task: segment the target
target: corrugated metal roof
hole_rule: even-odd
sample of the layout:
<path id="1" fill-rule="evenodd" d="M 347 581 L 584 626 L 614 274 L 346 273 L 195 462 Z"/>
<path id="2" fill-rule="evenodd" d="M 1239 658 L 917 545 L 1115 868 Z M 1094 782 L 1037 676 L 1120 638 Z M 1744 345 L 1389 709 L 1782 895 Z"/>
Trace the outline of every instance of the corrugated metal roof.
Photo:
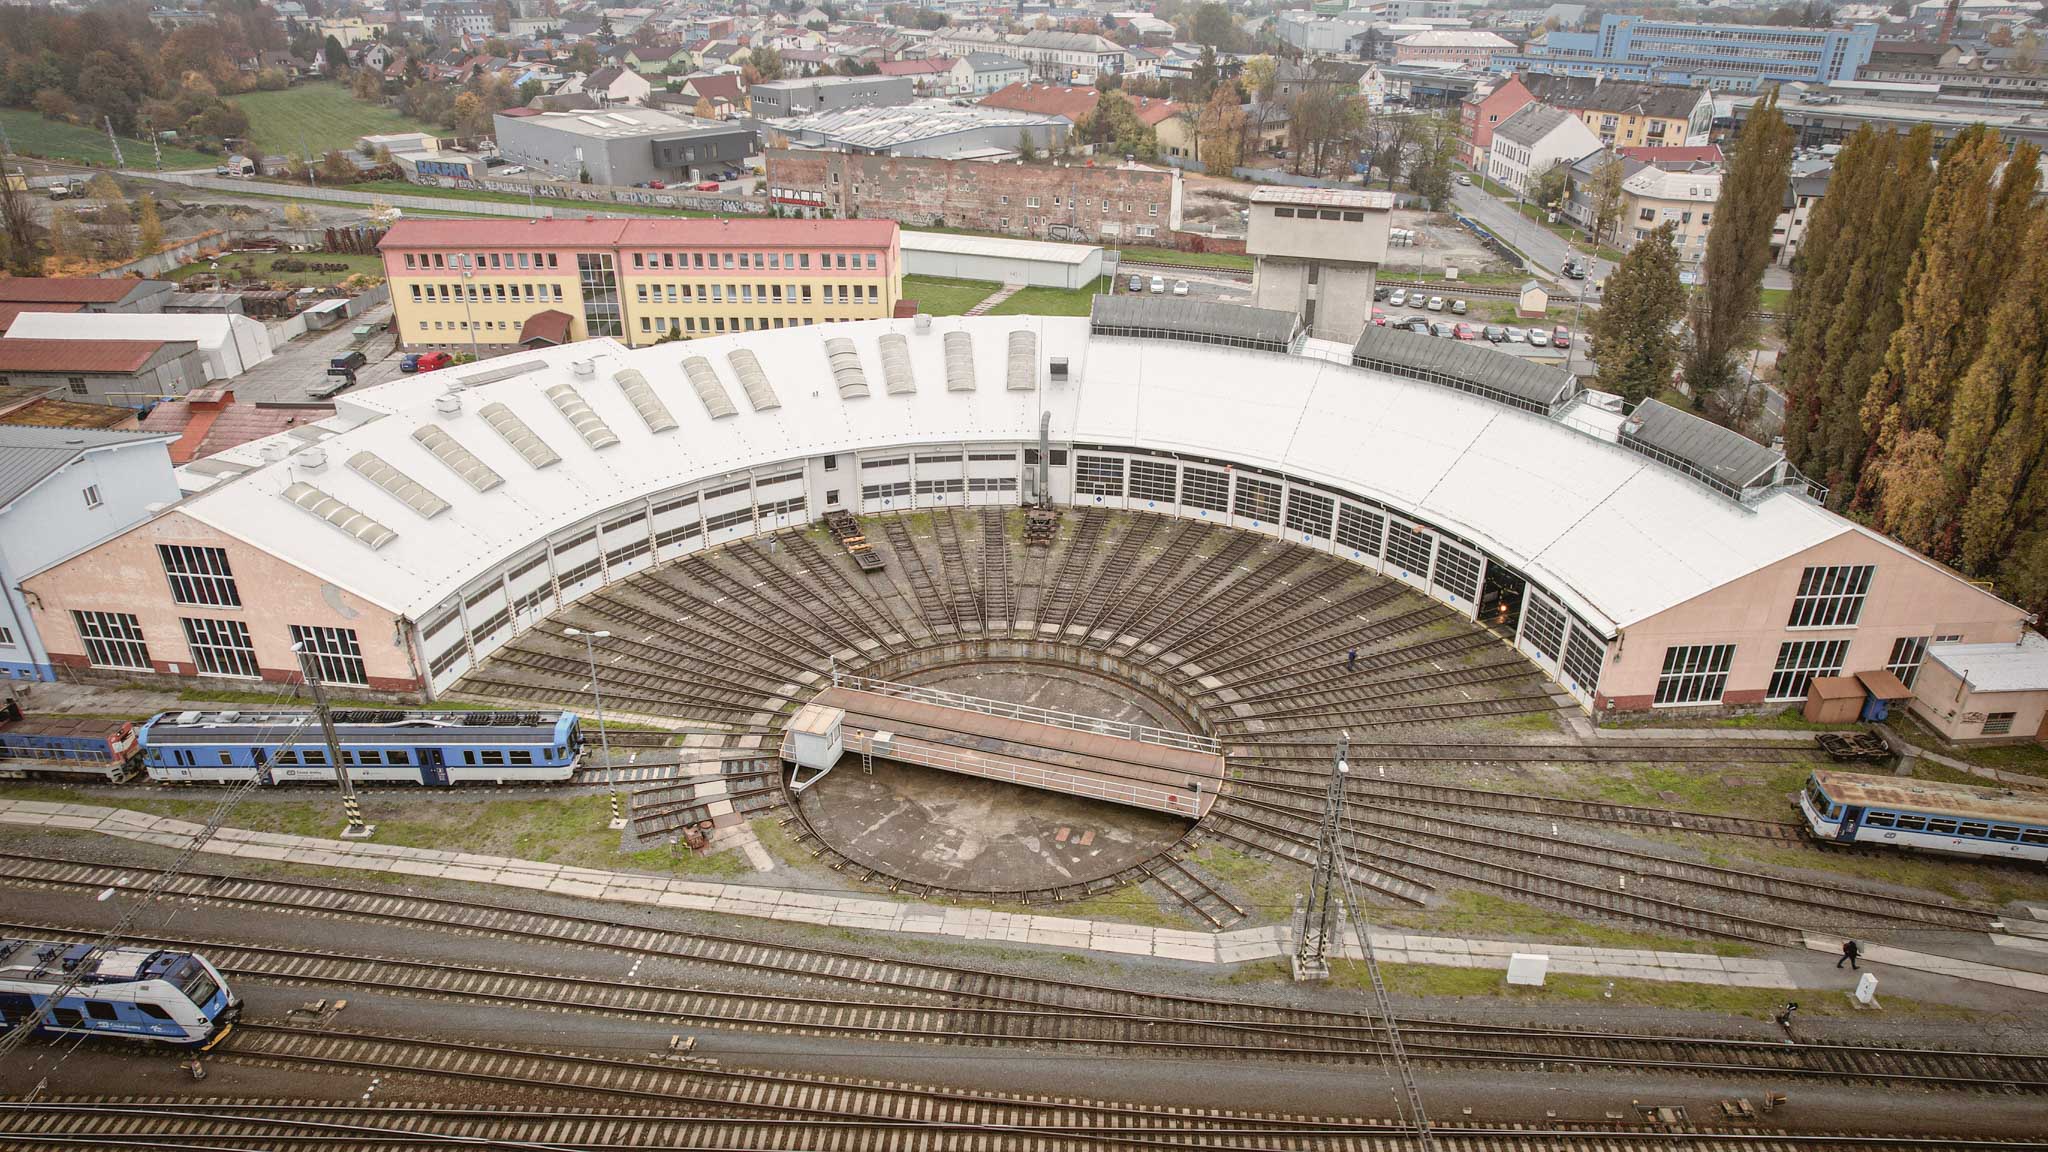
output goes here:
<path id="1" fill-rule="evenodd" d="M 161 433 L 137 432 L 115 432 L 66 428 L 0 425 L 0 509 L 5 507 L 86 452 L 97 449 L 173 440 L 174 436 Z"/>
<path id="2" fill-rule="evenodd" d="M 1783 458 L 1776 452 L 1733 431 L 1653 399 L 1646 399 L 1635 408 L 1621 430 L 1622 439 L 1639 443 L 1685 461 L 1737 489 L 1747 487 L 1776 468 Z"/>
<path id="3" fill-rule="evenodd" d="M 1563 369 L 1537 364 L 1518 356 L 1463 341 L 1442 339 L 1391 328 L 1368 326 L 1353 348 L 1354 362 L 1392 363 L 1412 367 L 1426 383 L 1428 374 L 1447 376 L 1477 388 L 1507 394 L 1547 412 L 1551 406 L 1574 391 L 1572 375 Z"/>
<path id="4" fill-rule="evenodd" d="M 1091 323 L 1094 327 L 1145 328 L 1177 330 L 1237 340 L 1254 341 L 1285 345 L 1291 341 L 1299 325 L 1298 315 L 1290 311 L 1162 296 L 1134 295 L 1095 295 L 1091 308 Z"/>

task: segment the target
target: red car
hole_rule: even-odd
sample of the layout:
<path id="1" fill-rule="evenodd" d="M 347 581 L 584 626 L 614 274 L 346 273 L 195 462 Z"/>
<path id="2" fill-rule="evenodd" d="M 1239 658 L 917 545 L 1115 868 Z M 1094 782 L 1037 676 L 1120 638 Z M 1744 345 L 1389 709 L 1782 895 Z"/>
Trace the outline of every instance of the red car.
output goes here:
<path id="1" fill-rule="evenodd" d="M 1371 318 L 1372 325 L 1386 327 L 1388 325 L 1388 319 L 1385 313 L 1380 309 L 1376 307 L 1372 309 Z"/>
<path id="2" fill-rule="evenodd" d="M 1477 332 L 1472 325 L 1465 323 L 1457 323 L 1455 327 L 1455 337 L 1460 340 L 1470 341 L 1477 339 Z"/>
<path id="3" fill-rule="evenodd" d="M 694 186 L 695 190 L 705 192 L 715 192 L 720 190 L 719 182 L 707 180 L 699 183 Z"/>
<path id="4" fill-rule="evenodd" d="M 647 183 L 648 188 L 656 190 L 664 190 L 667 186 L 664 181 L 658 180 L 652 180 Z"/>
<path id="5" fill-rule="evenodd" d="M 1569 329 L 1559 325 L 1552 332 L 1552 346 L 1559 348 L 1570 348 L 1572 344 L 1572 335 Z"/>
<path id="6" fill-rule="evenodd" d="M 420 372 L 434 371 L 446 367 L 452 363 L 453 359 L 450 353 L 435 351 L 421 354 L 417 361 L 416 370 Z"/>

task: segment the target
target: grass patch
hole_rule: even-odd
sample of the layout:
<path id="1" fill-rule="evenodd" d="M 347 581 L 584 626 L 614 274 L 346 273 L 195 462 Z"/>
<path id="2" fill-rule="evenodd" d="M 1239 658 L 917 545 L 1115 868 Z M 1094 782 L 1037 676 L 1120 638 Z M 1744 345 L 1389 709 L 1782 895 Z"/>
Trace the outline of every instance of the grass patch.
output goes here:
<path id="1" fill-rule="evenodd" d="M 1721 956 L 1745 956 L 1755 954 L 1752 947 L 1733 941 L 1702 942 L 1688 938 L 1638 931 L 1582 920 L 1491 894 L 1466 891 L 1451 892 L 1442 905 L 1427 910 L 1384 910 L 1372 916 L 1375 928 L 1397 927 L 1475 939 L 1496 939 L 1506 936 L 1529 937 L 1548 943 L 1611 948 L 1711 954 Z"/>
<path id="2" fill-rule="evenodd" d="M 1255 265 L 1250 255 L 1229 253 L 1186 252 L 1154 247 L 1127 247 L 1119 250 L 1123 260 L 1144 261 L 1182 264 L 1196 266 L 1249 271 Z"/>
<path id="3" fill-rule="evenodd" d="M 1614 716 L 1600 721 L 1601 726 L 1611 728 L 1681 728 L 1822 731 L 1854 730 L 1862 726 L 1857 723 L 1820 723 L 1807 720 L 1798 706 L 1791 706 L 1778 711 L 1729 715 L 1692 715 L 1655 711 Z"/>
<path id="4" fill-rule="evenodd" d="M 291 287 L 324 287 L 334 285 L 358 273 L 383 280 L 385 269 L 381 257 L 375 255 L 318 253 L 295 257 L 284 254 L 245 252 L 229 254 L 215 262 L 201 260 L 186 264 L 166 274 L 166 278 L 180 282 L 196 277 L 211 277 L 215 272 L 214 263 L 219 263 L 218 273 L 230 282 L 261 280 L 283 283 Z M 271 269 L 272 261 L 287 258 L 327 264 L 346 264 L 345 271 L 305 271 L 291 272 Z"/>
<path id="5" fill-rule="evenodd" d="M 1304 868 L 1251 856 L 1213 841 L 1193 855 L 1193 862 L 1230 892 L 1248 912 L 1266 921 L 1279 921 L 1293 916 L 1295 896 L 1306 890 L 1308 877 Z"/>
<path id="6" fill-rule="evenodd" d="M 970 308 L 999 289 L 1002 285 L 992 282 L 907 274 L 903 279 L 903 296 L 915 300 L 920 312 L 936 316 L 964 315 Z"/>
<path id="7" fill-rule="evenodd" d="M 1904 739 L 1922 749 L 1978 766 L 2038 776 L 2048 776 L 2048 749 L 2033 741 L 2011 744 L 1974 746 L 1949 743 L 1908 712 L 1900 710 L 1888 722 Z M 1994 782 L 1977 777 L 1969 777 L 1958 773 L 1958 780 L 1983 786 Z M 1924 762 L 1915 766 L 1915 775 L 1924 775 L 1923 768 L 1941 768 Z"/>
<path id="8" fill-rule="evenodd" d="M 1762 289 L 1760 293 L 1759 309 L 1763 311 L 1782 314 L 1789 308 L 1792 293 L 1791 289 Z"/>
<path id="9" fill-rule="evenodd" d="M 251 136 L 267 154 L 298 156 L 310 150 L 316 157 L 333 150 L 352 151 L 359 136 L 422 131 L 435 134 L 438 130 L 382 105 L 356 100 L 344 84 L 312 81 L 279 91 L 254 91 L 232 98 L 248 117 Z"/>
<path id="10" fill-rule="evenodd" d="M 1973 864 L 1963 860 L 1932 858 L 1896 850 L 1870 849 L 1843 850 L 1800 847 L 1748 841 L 1722 841 L 1705 852 L 1710 863 L 1742 868 L 1756 863 L 1776 868 L 1841 873 L 1870 881 L 1934 893 L 1957 900 L 1995 904 L 2048 899 L 2048 878 L 2022 869 Z"/>
<path id="11" fill-rule="evenodd" d="M 1729 772 L 1718 766 L 1683 767 L 1628 764 L 1600 777 L 1581 776 L 1575 778 L 1590 786 L 1592 797 L 1624 804 L 1786 820 L 1790 814 L 1787 797 L 1802 788 L 1811 768 L 1807 765 L 1736 765 Z"/>
<path id="12" fill-rule="evenodd" d="M 32 110 L 0 107 L 0 126 L 4 126 L 12 151 L 53 160 L 107 167 L 114 166 L 114 155 L 106 134 L 97 128 L 46 119 Z M 165 168 L 212 167 L 220 158 L 166 143 L 161 148 Z M 152 169 L 156 162 L 155 152 L 147 141 L 123 139 L 120 145 L 128 168 Z"/>
<path id="13" fill-rule="evenodd" d="M 1093 286 L 1084 289 L 1068 290 L 1032 285 L 1023 289 L 988 311 L 987 315 L 1021 315 L 1088 316 L 1096 293 Z"/>

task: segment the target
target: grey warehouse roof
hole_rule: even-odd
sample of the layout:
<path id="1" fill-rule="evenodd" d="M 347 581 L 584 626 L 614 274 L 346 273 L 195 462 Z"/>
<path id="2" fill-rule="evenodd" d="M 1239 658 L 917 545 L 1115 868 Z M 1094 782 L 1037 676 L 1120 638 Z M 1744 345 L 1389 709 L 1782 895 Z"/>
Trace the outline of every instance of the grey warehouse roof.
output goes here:
<path id="1" fill-rule="evenodd" d="M 1299 317 L 1290 311 L 1161 296 L 1127 294 L 1095 296 L 1091 306 L 1091 330 L 1100 332 L 1106 329 L 1140 329 L 1181 332 L 1218 338 L 1225 341 L 1281 346 L 1289 345 L 1299 327 Z"/>
<path id="2" fill-rule="evenodd" d="M 173 434 L 12 425 L 0 425 L 0 511 L 90 450 L 177 439 Z"/>
<path id="3" fill-rule="evenodd" d="M 1369 326 L 1353 348 L 1353 363 L 1413 379 L 1446 385 L 1479 394 L 1500 393 L 1518 406 L 1545 413 L 1578 390 L 1574 376 L 1562 369 L 1546 366 L 1484 346 L 1424 336 L 1392 328 Z"/>
<path id="4" fill-rule="evenodd" d="M 1571 114 L 1554 107 L 1538 103 L 1531 103 L 1511 115 L 1495 129 L 1495 137 L 1504 137 L 1513 142 L 1532 146 L 1561 124 L 1574 118 Z"/>
<path id="5" fill-rule="evenodd" d="M 1731 430 L 1653 399 L 1646 399 L 1635 408 L 1620 430 L 1623 443 L 1635 442 L 1684 461 L 1735 488 L 1744 489 L 1775 470 L 1783 459 L 1779 454 Z"/>

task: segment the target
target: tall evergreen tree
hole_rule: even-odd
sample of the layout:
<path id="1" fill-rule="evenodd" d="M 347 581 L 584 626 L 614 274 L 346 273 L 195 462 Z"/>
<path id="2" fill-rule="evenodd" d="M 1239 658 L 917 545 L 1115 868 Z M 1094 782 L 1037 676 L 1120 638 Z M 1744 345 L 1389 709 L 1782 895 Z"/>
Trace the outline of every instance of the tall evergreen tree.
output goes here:
<path id="1" fill-rule="evenodd" d="M 1805 473 L 1829 486 L 1831 504 L 1844 508 L 1854 494 L 1868 447 L 1861 416 L 1862 401 L 1899 320 L 1902 284 L 1918 241 L 1933 180 L 1931 130 L 1923 126 L 1904 138 L 1866 128 L 1850 139 L 1834 163 L 1828 191 L 1810 222 L 1795 267 L 1797 278 L 1788 313 L 1786 347 L 1779 362 L 1787 396 L 1786 453 Z"/>
<path id="2" fill-rule="evenodd" d="M 1594 317 L 1591 328 L 1601 390 L 1618 393 L 1633 403 L 1658 394 L 1670 385 L 1678 354 L 1678 341 L 1674 328 L 1685 312 L 1685 294 L 1678 275 L 1679 265 L 1675 222 L 1667 221 L 1639 240 L 1605 281 L 1602 305 Z"/>
<path id="3" fill-rule="evenodd" d="M 2002 297 L 2005 277 L 2016 268 L 2012 247 L 2026 237 L 2034 210 L 2030 203 L 2038 178 L 2038 150 L 2022 143 L 2009 153 L 1997 133 L 1975 124 L 1956 137 L 1945 150 L 1904 289 L 1902 319 L 1864 401 L 1861 418 L 1872 445 L 1856 500 L 1880 529 L 1942 560 L 1953 559 L 1957 550 L 1955 509 L 1958 499 L 1946 461 L 1950 411 L 1957 383 L 1983 348 L 1990 315 Z"/>
<path id="4" fill-rule="evenodd" d="M 1692 344 L 1684 372 L 1695 396 L 1724 389 L 1736 381 L 1732 357 L 1754 335 L 1756 310 L 1763 272 L 1771 260 L 1770 242 L 1775 219 L 1781 210 L 1789 176 L 1794 137 L 1781 116 L 1774 91 L 1754 106 L 1750 118 L 1735 140 L 1735 158 L 1721 184 L 1708 241 L 1703 283 L 1692 300 Z"/>

